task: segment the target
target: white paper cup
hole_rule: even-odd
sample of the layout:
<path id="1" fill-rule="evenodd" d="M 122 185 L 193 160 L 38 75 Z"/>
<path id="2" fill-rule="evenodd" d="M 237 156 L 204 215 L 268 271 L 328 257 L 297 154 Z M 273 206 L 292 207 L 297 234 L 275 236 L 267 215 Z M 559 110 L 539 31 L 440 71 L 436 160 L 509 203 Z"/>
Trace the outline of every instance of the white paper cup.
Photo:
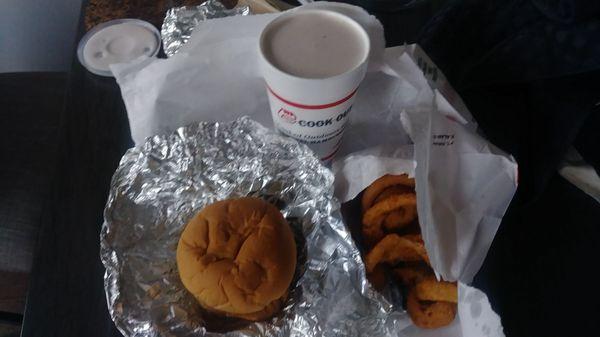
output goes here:
<path id="1" fill-rule="evenodd" d="M 366 73 L 370 44 L 369 36 L 361 25 L 347 16 L 336 12 L 325 10 L 299 10 L 283 14 L 268 24 L 263 31 L 260 37 L 259 44 L 262 73 L 266 83 L 272 116 L 275 127 L 282 133 L 308 145 L 322 160 L 327 161 L 331 159 L 340 147 L 344 129 L 359 85 Z M 360 61 L 343 73 L 334 76 L 321 78 L 311 78 L 295 76 L 276 67 L 265 50 L 271 31 L 285 25 L 287 20 L 291 17 L 301 15 L 317 15 L 326 19 L 341 20 L 353 30 L 362 42 L 361 56 Z"/>

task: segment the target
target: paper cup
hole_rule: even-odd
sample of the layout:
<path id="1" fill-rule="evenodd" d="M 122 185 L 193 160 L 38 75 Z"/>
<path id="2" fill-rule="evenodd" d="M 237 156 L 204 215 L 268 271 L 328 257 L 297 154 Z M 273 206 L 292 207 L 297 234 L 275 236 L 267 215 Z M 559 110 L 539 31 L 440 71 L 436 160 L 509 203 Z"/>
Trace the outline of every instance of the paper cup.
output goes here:
<path id="1" fill-rule="evenodd" d="M 336 12 L 325 10 L 299 10 L 283 14 L 268 24 L 261 34 L 259 43 L 261 66 L 261 70 L 266 83 L 272 116 L 275 127 L 282 133 L 308 145 L 323 161 L 329 161 L 335 154 L 340 146 L 343 134 L 358 87 L 366 73 L 370 44 L 369 36 L 360 24 L 345 15 Z M 355 34 L 357 39 L 361 41 L 359 61 L 345 71 L 334 76 L 314 78 L 293 75 L 277 67 L 266 50 L 273 30 L 279 29 L 292 18 L 303 15 L 316 16 L 325 20 L 338 20 Z"/>

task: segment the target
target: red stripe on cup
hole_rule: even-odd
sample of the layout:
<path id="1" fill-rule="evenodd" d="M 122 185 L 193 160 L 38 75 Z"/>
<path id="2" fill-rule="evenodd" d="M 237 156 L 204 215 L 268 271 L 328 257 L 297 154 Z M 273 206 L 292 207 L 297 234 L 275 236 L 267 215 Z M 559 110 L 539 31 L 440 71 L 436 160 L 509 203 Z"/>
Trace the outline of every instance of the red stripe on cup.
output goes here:
<path id="1" fill-rule="evenodd" d="M 274 92 L 271 87 L 267 85 L 267 89 L 278 99 L 286 104 L 297 108 L 313 110 L 317 110 L 331 108 L 341 104 L 353 97 L 356 92 L 358 88 L 353 91 L 345 97 L 335 102 L 327 104 L 319 105 L 306 105 L 298 103 L 292 102 L 283 98 Z"/>

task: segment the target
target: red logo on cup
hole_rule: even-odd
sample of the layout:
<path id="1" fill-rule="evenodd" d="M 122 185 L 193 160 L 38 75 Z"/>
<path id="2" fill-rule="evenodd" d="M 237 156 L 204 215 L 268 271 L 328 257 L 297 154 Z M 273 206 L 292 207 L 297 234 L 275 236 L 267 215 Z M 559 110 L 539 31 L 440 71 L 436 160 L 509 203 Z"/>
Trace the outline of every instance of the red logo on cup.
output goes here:
<path id="1" fill-rule="evenodd" d="M 296 115 L 292 112 L 283 108 L 280 108 L 278 111 L 278 116 L 286 122 L 292 124 L 296 123 Z"/>

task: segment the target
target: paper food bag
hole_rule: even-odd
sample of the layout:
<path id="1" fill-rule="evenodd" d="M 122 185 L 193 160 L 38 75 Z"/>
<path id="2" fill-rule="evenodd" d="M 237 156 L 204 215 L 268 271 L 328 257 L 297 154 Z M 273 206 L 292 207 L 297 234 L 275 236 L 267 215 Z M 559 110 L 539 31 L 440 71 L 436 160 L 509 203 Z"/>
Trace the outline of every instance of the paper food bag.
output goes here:
<path id="1" fill-rule="evenodd" d="M 352 233 L 360 242 L 360 202 L 357 196 L 376 179 L 386 174 L 407 174 L 416 179 L 417 206 L 421 230 L 434 272 L 446 280 L 459 282 L 458 318 L 450 325 L 441 329 L 425 330 L 414 327 L 402 311 L 390 314 L 395 329 L 406 336 L 504 336 L 499 317 L 492 310 L 484 293 L 468 285 L 482 265 L 503 216 L 516 190 L 517 184 L 517 166 L 513 158 L 492 145 L 476 132 L 477 127 L 471 115 L 441 74 L 434 79 L 424 76 L 422 67 L 435 67 L 417 46 L 386 49 L 384 71 L 410 83 L 414 90 L 412 98 L 404 101 L 403 108 L 390 112 L 389 122 L 404 126 L 414 144 L 393 143 L 386 139 L 381 145 L 366 148 L 336 159 L 333 164 L 336 181 L 336 194 L 344 205 L 355 209 L 343 213 Z"/>
<path id="2" fill-rule="evenodd" d="M 470 114 L 465 110 L 466 116 L 458 112 L 419 70 L 414 54 L 409 48 L 386 49 L 387 72 L 392 72 L 404 80 L 411 82 L 416 92 L 412 100 L 405 101 L 401 110 L 388 112 L 394 116 L 390 122 L 403 125 L 414 143 L 414 155 L 399 143 L 384 141 L 380 147 L 369 148 L 336 160 L 333 165 L 336 176 L 338 195 L 343 202 L 353 198 L 376 179 L 384 174 L 408 173 L 416 178 L 417 204 L 422 233 L 434 270 L 447 280 L 470 283 L 482 264 L 504 214 L 517 188 L 517 166 L 512 156 L 506 154 L 477 134 Z M 414 160 L 414 170 L 406 161 Z M 441 110 L 439 102 L 445 102 Z"/>

